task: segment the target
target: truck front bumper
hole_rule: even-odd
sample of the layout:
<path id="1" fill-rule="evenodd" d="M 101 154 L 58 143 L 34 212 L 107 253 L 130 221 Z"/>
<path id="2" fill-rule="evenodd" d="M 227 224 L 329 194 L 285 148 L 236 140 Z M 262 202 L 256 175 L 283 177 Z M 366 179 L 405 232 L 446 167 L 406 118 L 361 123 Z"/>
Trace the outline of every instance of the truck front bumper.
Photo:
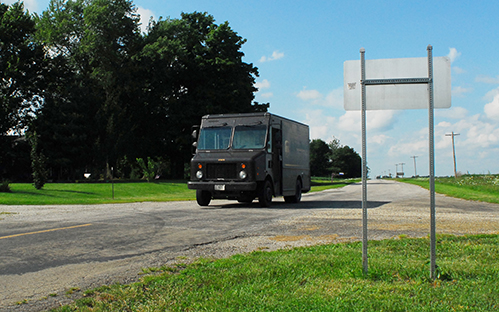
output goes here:
<path id="1" fill-rule="evenodd" d="M 191 189 L 201 190 L 213 192 L 233 192 L 248 191 L 252 191 L 256 190 L 257 186 L 257 182 L 241 182 L 219 181 L 188 181 L 188 188 Z"/>

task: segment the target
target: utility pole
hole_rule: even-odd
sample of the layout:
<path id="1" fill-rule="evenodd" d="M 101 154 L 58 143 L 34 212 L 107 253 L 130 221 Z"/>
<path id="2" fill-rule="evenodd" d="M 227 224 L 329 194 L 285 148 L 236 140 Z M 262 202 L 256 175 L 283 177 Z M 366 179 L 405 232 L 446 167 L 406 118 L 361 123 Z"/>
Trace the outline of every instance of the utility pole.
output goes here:
<path id="1" fill-rule="evenodd" d="M 405 163 L 399 163 L 400 166 L 401 164 L 401 168 L 402 168 L 400 173 L 403 178 L 404 176 L 404 171 L 403 167 Z"/>
<path id="2" fill-rule="evenodd" d="M 416 158 L 419 156 L 411 156 L 409 157 L 413 158 L 414 162 L 414 167 L 415 175 L 413 176 L 417 177 L 416 161 Z"/>
<path id="3" fill-rule="evenodd" d="M 396 165 L 396 178 L 398 178 L 398 174 L 399 170 L 398 172 L 398 166 L 399 164 L 398 163 L 394 165 Z"/>
<path id="4" fill-rule="evenodd" d="M 452 132 L 451 134 L 445 134 L 445 136 L 451 136 L 452 138 L 453 157 L 454 165 L 454 170 L 455 178 L 457 178 L 456 161 L 455 150 L 454 137 L 459 135 L 461 134 L 457 133 Z"/>

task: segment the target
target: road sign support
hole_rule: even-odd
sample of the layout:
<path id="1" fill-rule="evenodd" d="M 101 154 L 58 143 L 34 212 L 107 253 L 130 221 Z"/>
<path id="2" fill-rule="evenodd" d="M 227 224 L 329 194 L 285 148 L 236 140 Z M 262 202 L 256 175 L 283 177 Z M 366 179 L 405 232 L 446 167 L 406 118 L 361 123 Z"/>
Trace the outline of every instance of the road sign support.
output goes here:
<path id="1" fill-rule="evenodd" d="M 363 241 L 362 253 L 364 274 L 367 275 L 368 271 L 368 259 L 367 244 L 368 240 L 367 213 L 367 174 L 366 129 L 366 86 L 405 84 L 428 84 L 428 91 L 429 129 L 429 153 L 430 175 L 429 179 L 430 189 L 430 264 L 430 278 L 435 280 L 436 262 L 436 247 L 435 202 L 435 193 L 434 176 L 435 172 L 434 157 L 434 100 L 433 77 L 433 67 L 432 46 L 428 45 L 427 49 L 428 55 L 428 77 L 408 78 L 382 79 L 366 79 L 365 64 L 365 48 L 360 48 L 361 66 L 361 99 L 362 105 L 361 109 L 362 113 L 362 192 Z"/>
<path id="2" fill-rule="evenodd" d="M 363 242 L 362 247 L 363 271 L 366 276 L 368 272 L 368 253 L 367 249 L 368 241 L 367 214 L 367 154 L 366 147 L 367 149 L 366 138 L 366 86 L 363 82 L 365 81 L 365 49 L 361 48 L 360 52 L 361 56 L 361 85 L 362 111 L 361 115 L 362 121 L 362 207 L 363 225 L 363 229 L 362 233 L 363 237 L 362 242 Z"/>
<path id="3" fill-rule="evenodd" d="M 436 262 L 436 236 L 435 203 L 435 182 L 434 146 L 434 101 L 433 78 L 433 69 L 432 46 L 428 45 L 427 49 L 428 53 L 428 75 L 429 81 L 428 85 L 429 105 L 429 161 L 430 169 L 429 167 L 430 175 L 429 179 L 430 195 L 430 278 L 435 280 Z"/>

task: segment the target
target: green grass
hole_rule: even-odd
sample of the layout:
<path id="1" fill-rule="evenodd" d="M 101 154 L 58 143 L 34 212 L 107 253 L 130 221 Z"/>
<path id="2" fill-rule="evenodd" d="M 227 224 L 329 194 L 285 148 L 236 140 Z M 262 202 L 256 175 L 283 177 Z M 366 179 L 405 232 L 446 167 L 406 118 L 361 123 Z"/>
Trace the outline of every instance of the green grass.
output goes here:
<path id="1" fill-rule="evenodd" d="M 335 179 L 331 182 L 329 179 L 323 178 L 313 178 L 311 182 L 311 192 L 316 192 L 325 190 L 329 189 L 340 188 L 350 184 L 356 183 L 361 181 L 361 179 Z"/>
<path id="2" fill-rule="evenodd" d="M 492 203 L 499 203 L 499 175 L 492 175 L 465 175 L 457 178 L 451 177 L 443 177 L 435 178 L 435 192 L 453 197 L 462 199 L 487 202 Z M 417 178 L 415 179 L 396 179 L 399 181 L 414 184 L 429 189 L 429 178 Z"/>
<path id="3" fill-rule="evenodd" d="M 67 204 L 95 204 L 118 203 L 153 201 L 172 201 L 195 200 L 195 190 L 188 190 L 186 181 L 145 183 L 147 182 L 130 183 L 114 183 L 114 200 L 112 197 L 112 183 L 48 183 L 40 190 L 36 190 L 31 184 L 23 183 L 13 183 L 9 184 L 11 192 L 4 193 L 0 192 L 0 205 L 46 205 L 50 204 L 54 205 Z M 341 187 L 355 182 L 358 180 L 341 180 L 333 182 L 313 179 L 312 192 Z"/>
<path id="4" fill-rule="evenodd" d="M 141 183 L 114 183 L 114 201 L 112 197 L 112 183 L 48 183 L 40 190 L 36 190 L 31 184 L 15 183 L 10 184 L 11 189 L 11 193 L 0 193 L 0 204 L 9 205 L 46 205 L 51 204 L 55 205 L 66 204 L 95 204 L 156 201 L 171 201 L 190 200 L 195 199 L 195 191 L 189 190 L 185 182 L 168 182 L 148 183 L 145 182 Z"/>
<path id="5" fill-rule="evenodd" d="M 236 255 L 226 259 L 215 260 L 201 259 L 194 264 L 160 268 L 155 274 L 143 277 L 141 281 L 134 284 L 105 286 L 85 293 L 86 297 L 69 306 L 62 307 L 55 311 L 306 311 L 491 311 L 499 309 L 499 261 L 499 235 L 482 235 L 478 236 L 438 236 L 437 255 L 438 277 L 435 281 L 429 280 L 429 239 L 404 238 L 370 242 L 369 272 L 367 278 L 362 275 L 361 242 L 326 245 L 271 252 L 254 252 L 244 255 Z"/>

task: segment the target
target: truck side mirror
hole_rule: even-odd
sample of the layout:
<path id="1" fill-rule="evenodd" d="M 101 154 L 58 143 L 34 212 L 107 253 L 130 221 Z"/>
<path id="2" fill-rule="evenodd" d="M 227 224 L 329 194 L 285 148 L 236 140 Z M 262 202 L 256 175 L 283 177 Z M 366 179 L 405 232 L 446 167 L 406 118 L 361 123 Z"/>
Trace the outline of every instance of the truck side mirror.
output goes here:
<path id="1" fill-rule="evenodd" d="M 193 140 L 196 141 L 197 141 L 199 131 L 199 127 L 201 126 L 197 125 L 194 125 L 196 126 L 192 126 L 192 133 L 191 135 Z"/>
<path id="2" fill-rule="evenodd" d="M 193 142 L 191 148 L 191 154 L 194 155 L 196 154 L 197 146 L 198 145 L 197 142 Z"/>

